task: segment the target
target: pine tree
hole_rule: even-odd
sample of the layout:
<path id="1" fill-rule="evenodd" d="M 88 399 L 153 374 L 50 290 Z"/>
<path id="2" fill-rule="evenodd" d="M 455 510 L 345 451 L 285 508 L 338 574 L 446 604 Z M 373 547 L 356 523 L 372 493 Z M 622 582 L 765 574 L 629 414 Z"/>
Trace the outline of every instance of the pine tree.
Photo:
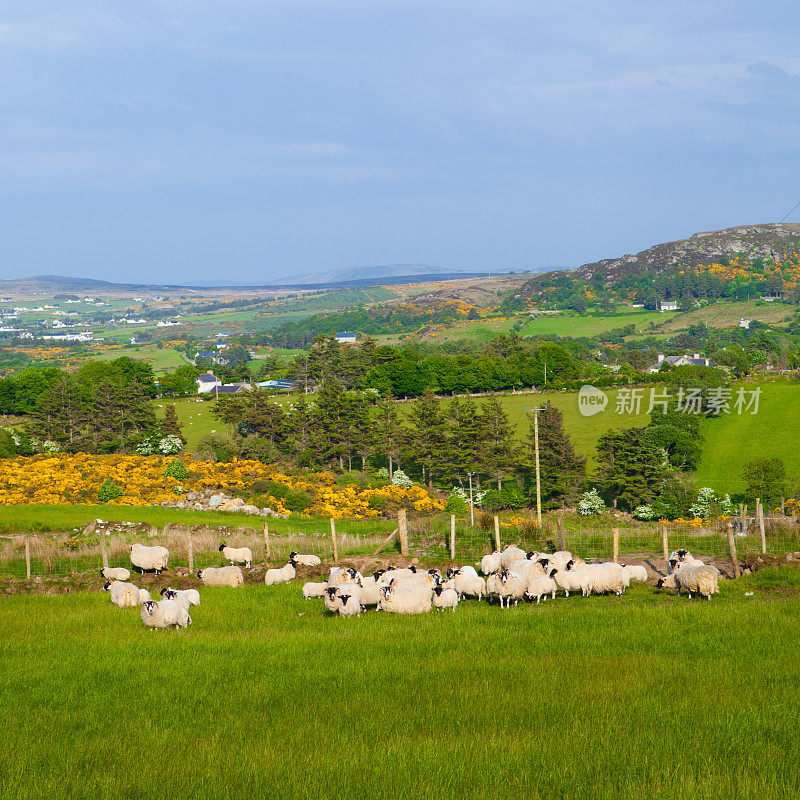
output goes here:
<path id="1" fill-rule="evenodd" d="M 344 468 L 346 421 L 345 401 L 341 384 L 334 378 L 328 378 L 321 384 L 317 397 L 316 407 L 314 411 L 315 431 L 316 444 L 322 460 L 328 461 L 336 459 L 339 463 L 340 469 Z"/>
<path id="2" fill-rule="evenodd" d="M 32 429 L 34 433 L 44 439 L 55 441 L 67 449 L 77 449 L 84 444 L 89 416 L 86 399 L 79 386 L 69 376 L 65 375 L 56 381 L 39 396 L 34 414 L 35 423 Z"/>
<path id="3" fill-rule="evenodd" d="M 409 434 L 410 448 L 414 458 L 422 466 L 425 471 L 429 488 L 432 489 L 434 476 L 439 472 L 439 468 L 447 449 L 447 429 L 446 420 L 439 402 L 431 390 L 427 389 L 411 406 L 410 419 L 411 426 Z"/>
<path id="4" fill-rule="evenodd" d="M 486 471 L 497 477 L 497 490 L 502 490 L 502 478 L 513 470 L 518 460 L 518 447 L 514 438 L 516 430 L 496 396 L 493 395 L 485 405 L 481 414 L 481 424 L 484 431 L 485 441 L 481 443 L 482 451 L 482 462 Z"/>
<path id="5" fill-rule="evenodd" d="M 447 434 L 446 447 L 441 467 L 444 473 L 452 478 L 463 479 L 470 473 L 479 473 L 485 470 L 485 454 L 489 436 L 485 418 L 472 397 L 468 396 L 464 401 L 454 397 L 449 406 L 447 417 Z"/>
<path id="6" fill-rule="evenodd" d="M 377 402 L 373 421 L 375 437 L 375 444 L 376 450 L 386 456 L 389 461 L 389 472 L 390 478 L 393 476 L 395 461 L 399 469 L 399 461 L 405 439 L 404 431 L 401 424 L 398 409 L 390 392 L 385 396 L 380 398 Z"/>
<path id="7" fill-rule="evenodd" d="M 563 416 L 560 410 L 549 404 L 538 413 L 540 477 L 543 507 L 557 507 L 565 502 L 575 498 L 585 485 L 586 460 L 576 454 L 573 446 L 563 426 Z M 530 472 L 531 478 L 535 480 L 532 474 L 535 470 L 535 437 L 533 412 L 528 412 L 530 426 L 525 446 L 525 463 Z"/>
<path id="8" fill-rule="evenodd" d="M 182 433 L 182 426 L 179 422 L 177 416 L 175 406 L 170 404 L 165 407 L 165 417 L 162 423 L 162 429 L 164 436 L 174 435 L 180 439 L 185 446 L 186 440 Z"/>

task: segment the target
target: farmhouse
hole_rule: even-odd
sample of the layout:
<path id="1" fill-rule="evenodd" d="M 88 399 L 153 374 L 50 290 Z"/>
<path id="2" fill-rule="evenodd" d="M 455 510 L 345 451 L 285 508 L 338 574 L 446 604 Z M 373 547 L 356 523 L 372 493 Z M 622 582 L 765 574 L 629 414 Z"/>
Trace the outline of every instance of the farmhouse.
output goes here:
<path id="1" fill-rule="evenodd" d="M 657 362 L 647 370 L 650 374 L 654 374 L 660 371 L 661 368 L 667 366 L 694 366 L 713 367 L 718 365 L 709 358 L 701 357 L 698 352 L 692 355 L 670 356 L 665 356 L 659 353 Z"/>
<path id="2" fill-rule="evenodd" d="M 659 310 L 661 313 L 669 311 L 678 311 L 678 301 L 668 301 L 664 300 L 659 303 Z"/>
<path id="3" fill-rule="evenodd" d="M 335 337 L 337 342 L 350 344 L 352 343 L 356 343 L 357 339 L 357 334 L 353 332 L 342 331 L 344 332 L 336 332 Z"/>
<path id="4" fill-rule="evenodd" d="M 241 382 L 240 383 L 226 384 L 218 385 L 214 390 L 217 395 L 222 394 L 231 394 L 240 393 L 246 391 L 252 391 L 251 384 Z"/>
<path id="5" fill-rule="evenodd" d="M 750 320 L 745 318 L 741 318 L 738 324 L 738 328 L 749 329 L 750 327 Z"/>
<path id="6" fill-rule="evenodd" d="M 214 374 L 209 372 L 200 375 L 196 381 L 198 385 L 198 394 L 214 391 L 216 387 L 221 386 L 221 382 Z"/>

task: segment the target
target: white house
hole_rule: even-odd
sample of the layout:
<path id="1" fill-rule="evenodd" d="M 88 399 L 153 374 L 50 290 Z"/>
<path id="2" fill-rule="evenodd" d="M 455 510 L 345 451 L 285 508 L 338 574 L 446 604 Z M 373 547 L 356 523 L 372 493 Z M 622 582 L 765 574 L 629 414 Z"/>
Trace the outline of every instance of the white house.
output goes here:
<path id="1" fill-rule="evenodd" d="M 750 327 L 750 321 L 749 319 L 741 318 L 738 324 L 738 328 L 749 329 Z"/>
<path id="2" fill-rule="evenodd" d="M 344 332 L 336 332 L 335 337 L 337 342 L 344 343 L 356 343 L 357 339 L 357 334 L 353 332 L 342 331 Z"/>
<path id="3" fill-rule="evenodd" d="M 217 387 L 222 385 L 221 381 L 216 376 L 209 372 L 200 375 L 196 381 L 198 385 L 198 394 L 210 392 L 214 391 Z"/>
<path id="4" fill-rule="evenodd" d="M 667 300 L 659 302 L 659 311 L 662 313 L 668 311 L 678 311 L 678 301 L 665 301 Z"/>
<path id="5" fill-rule="evenodd" d="M 662 366 L 681 366 L 685 365 L 709 367 L 717 366 L 717 364 L 709 358 L 701 357 L 699 352 L 691 355 L 671 356 L 666 357 L 662 354 L 658 354 L 658 359 L 655 365 L 651 367 L 647 370 L 650 374 L 654 374 L 660 371 Z"/>

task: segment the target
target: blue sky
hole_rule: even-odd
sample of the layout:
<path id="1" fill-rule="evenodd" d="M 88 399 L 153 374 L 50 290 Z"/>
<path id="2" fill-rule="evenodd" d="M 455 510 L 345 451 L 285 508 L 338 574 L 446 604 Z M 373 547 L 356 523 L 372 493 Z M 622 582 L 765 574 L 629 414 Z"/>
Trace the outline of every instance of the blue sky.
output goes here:
<path id="1" fill-rule="evenodd" d="M 269 280 L 293 274 L 372 264 L 417 263 L 486 269 L 576 265 L 711 229 L 780 219 L 800 198 L 800 4 L 793 2 L 682 2 L 450 0 L 175 0 L 101 3 L 0 0 L 0 278 L 48 273 L 133 281 Z"/>

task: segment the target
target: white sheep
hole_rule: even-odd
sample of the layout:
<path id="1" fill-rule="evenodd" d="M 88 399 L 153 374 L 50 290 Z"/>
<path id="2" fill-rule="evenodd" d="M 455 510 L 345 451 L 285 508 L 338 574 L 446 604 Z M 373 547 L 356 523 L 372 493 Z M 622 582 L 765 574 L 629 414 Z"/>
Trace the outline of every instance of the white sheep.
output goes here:
<path id="1" fill-rule="evenodd" d="M 457 593 L 454 589 L 445 588 L 438 584 L 433 590 L 433 597 L 432 599 L 433 607 L 443 611 L 448 607 L 454 612 L 459 602 L 459 597 Z"/>
<path id="2" fill-rule="evenodd" d="M 548 567 L 561 570 L 566 568 L 567 563 L 573 560 L 572 554 L 568 551 L 558 551 L 547 557 Z"/>
<path id="3" fill-rule="evenodd" d="M 473 567 L 463 567 L 456 572 L 453 579 L 454 583 L 454 587 L 460 598 L 464 596 L 477 597 L 479 602 L 487 592 L 487 584 L 486 579 L 478 575 Z"/>
<path id="4" fill-rule="evenodd" d="M 564 567 L 565 570 L 578 570 L 586 566 L 586 562 L 582 559 L 573 557 L 572 559 L 568 561 Z"/>
<path id="5" fill-rule="evenodd" d="M 362 607 L 373 606 L 377 606 L 381 598 L 381 589 L 388 585 L 385 582 L 379 581 L 377 582 L 371 582 L 366 584 L 361 587 L 360 596 L 360 600 Z"/>
<path id="6" fill-rule="evenodd" d="M 200 598 L 199 591 L 195 589 L 177 590 L 168 587 L 161 590 L 161 597 L 169 597 L 176 600 L 187 609 L 192 605 L 200 606 Z"/>
<path id="7" fill-rule="evenodd" d="M 102 577 L 103 577 L 107 580 L 117 580 L 122 582 L 127 581 L 130 577 L 130 572 L 128 569 L 120 567 L 115 568 L 105 567 L 100 571 Z"/>
<path id="8" fill-rule="evenodd" d="M 543 575 L 535 578 L 529 583 L 525 593 L 531 600 L 535 598 L 538 605 L 543 596 L 550 594 L 552 599 L 555 598 L 558 586 L 555 580 L 548 575 Z"/>
<path id="9" fill-rule="evenodd" d="M 224 567 L 208 567 L 197 572 L 197 577 L 207 586 L 222 586 L 226 587 L 239 588 L 244 585 L 244 577 L 241 568 L 237 566 L 228 566 Z"/>
<path id="10" fill-rule="evenodd" d="M 249 569 L 253 560 L 251 549 L 247 547 L 235 548 L 228 546 L 224 543 L 219 545 L 219 551 L 222 552 L 224 557 L 228 560 L 231 566 L 238 563 L 243 563 L 245 567 Z"/>
<path id="11" fill-rule="evenodd" d="M 601 594 L 608 592 L 613 592 L 620 597 L 630 582 L 630 578 L 620 565 L 612 562 L 599 564 L 587 565 L 579 570 L 581 590 L 584 596 L 588 596 L 592 593 Z"/>
<path id="12" fill-rule="evenodd" d="M 668 575 L 681 566 L 686 565 L 700 566 L 705 564 L 705 562 L 696 558 L 687 550 L 683 549 L 672 551 L 668 559 Z"/>
<path id="13" fill-rule="evenodd" d="M 491 554 L 487 554 L 482 558 L 480 566 L 481 572 L 486 576 L 496 573 L 501 569 L 502 565 L 500 552 L 496 551 Z"/>
<path id="14" fill-rule="evenodd" d="M 360 600 L 360 595 L 351 591 L 352 587 L 344 589 L 340 586 L 337 592 L 337 596 L 338 602 L 337 611 L 340 616 L 360 616 L 362 608 Z"/>
<path id="15" fill-rule="evenodd" d="M 659 578 L 656 584 L 657 588 L 673 589 L 677 591 L 679 588 L 677 581 L 677 573 L 669 573 L 666 577 Z"/>
<path id="16" fill-rule="evenodd" d="M 121 608 L 133 607 L 139 605 L 139 589 L 134 584 L 115 581 L 113 582 L 108 582 L 103 586 L 103 590 L 110 592 L 111 603 Z"/>
<path id="17" fill-rule="evenodd" d="M 510 603 L 513 598 L 516 607 L 518 602 L 524 595 L 528 584 L 522 577 L 506 568 L 504 568 L 498 574 L 499 582 L 497 586 L 497 595 L 500 600 L 500 604 L 502 609 L 504 598 L 506 602 L 506 608 L 510 607 Z"/>
<path id="18" fill-rule="evenodd" d="M 648 574 L 646 568 L 640 565 L 624 565 L 623 568 L 629 575 L 632 581 L 636 581 L 647 582 L 648 578 Z"/>
<path id="19" fill-rule="evenodd" d="M 581 582 L 580 571 L 573 571 L 565 569 L 558 570 L 553 568 L 548 576 L 554 580 L 558 588 L 564 590 L 565 597 L 569 597 L 569 591 L 577 592 L 581 592 Z"/>
<path id="20" fill-rule="evenodd" d="M 305 599 L 322 597 L 328 584 L 324 582 L 306 582 L 302 588 L 302 594 Z"/>
<path id="21" fill-rule="evenodd" d="M 681 590 L 686 590 L 690 599 L 693 593 L 703 596 L 710 600 L 713 593 L 718 593 L 719 570 L 711 565 L 695 565 L 687 564 L 674 573 L 678 588 L 678 595 Z"/>
<path id="22" fill-rule="evenodd" d="M 265 584 L 268 586 L 291 582 L 296 576 L 295 562 L 291 559 L 284 567 L 268 569 L 265 575 Z"/>
<path id="23" fill-rule="evenodd" d="M 338 613 L 338 607 L 339 603 L 338 598 L 338 586 L 331 586 L 326 588 L 323 594 L 323 600 L 327 610 L 333 613 Z"/>
<path id="24" fill-rule="evenodd" d="M 145 626 L 154 629 L 158 628 L 163 629 L 171 627 L 180 628 L 186 628 L 192 621 L 186 609 L 174 600 L 163 600 L 159 602 L 150 600 L 143 603 L 141 609 L 141 618 Z"/>
<path id="25" fill-rule="evenodd" d="M 526 558 L 526 552 L 518 547 L 513 545 L 508 547 L 500 553 L 500 562 L 502 567 L 507 568 L 512 563 Z"/>
<path id="26" fill-rule="evenodd" d="M 311 554 L 300 554 L 294 551 L 290 553 L 289 558 L 294 560 L 298 564 L 304 566 L 317 566 L 321 564 L 321 560 L 318 556 Z"/>
<path id="27" fill-rule="evenodd" d="M 517 574 L 527 582 L 529 582 L 535 578 L 544 575 L 545 571 L 541 562 L 526 559 L 522 559 L 514 562 L 508 567 L 511 571 Z"/>
<path id="28" fill-rule="evenodd" d="M 169 552 L 166 547 L 158 546 L 147 546 L 136 543 L 131 546 L 130 560 L 134 567 L 138 567 L 142 572 L 153 570 L 158 574 L 168 566 Z"/>
<path id="29" fill-rule="evenodd" d="M 386 586 L 381 591 L 382 596 L 378 605 L 378 609 L 387 613 L 410 614 L 426 613 L 431 611 L 433 591 L 424 587 L 417 587 L 410 589 L 399 590 L 391 586 Z"/>
<path id="30" fill-rule="evenodd" d="M 141 604 L 147 601 L 151 600 L 151 596 L 150 592 L 146 589 L 140 588 L 138 592 L 138 603 Z"/>

